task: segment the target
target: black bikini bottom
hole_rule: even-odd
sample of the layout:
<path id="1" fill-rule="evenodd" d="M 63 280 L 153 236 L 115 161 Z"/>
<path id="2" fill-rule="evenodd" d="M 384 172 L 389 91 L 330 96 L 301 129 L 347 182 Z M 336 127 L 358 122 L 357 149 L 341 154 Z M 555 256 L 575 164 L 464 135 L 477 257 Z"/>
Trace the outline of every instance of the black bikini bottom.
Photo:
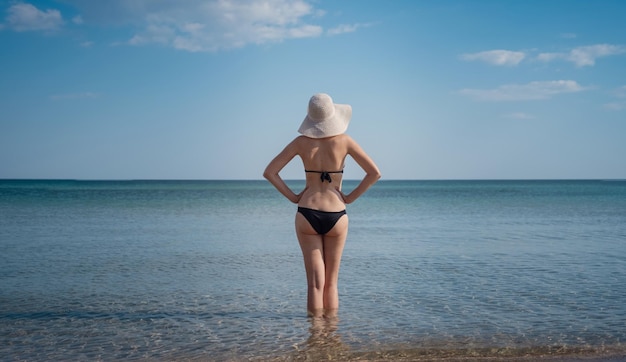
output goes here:
<path id="1" fill-rule="evenodd" d="M 316 210 L 308 208 L 302 207 L 298 207 L 298 212 L 303 215 L 319 235 L 324 235 L 330 231 L 341 217 L 346 214 L 346 209 L 338 212 L 331 212 Z"/>

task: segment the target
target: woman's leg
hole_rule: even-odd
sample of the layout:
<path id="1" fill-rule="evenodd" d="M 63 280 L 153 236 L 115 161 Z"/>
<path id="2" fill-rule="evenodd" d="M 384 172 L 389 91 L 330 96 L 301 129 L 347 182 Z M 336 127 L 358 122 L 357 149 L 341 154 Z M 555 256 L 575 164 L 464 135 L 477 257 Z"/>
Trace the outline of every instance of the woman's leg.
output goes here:
<path id="1" fill-rule="evenodd" d="M 344 215 L 338 221 L 330 232 L 323 237 L 323 248 L 325 271 L 325 278 L 323 300 L 323 305 L 325 316 L 330 317 L 336 317 L 339 305 L 338 292 L 338 278 L 341 259 L 347 236 L 348 230 L 348 216 Z"/>
<path id="2" fill-rule="evenodd" d="M 324 315 L 330 317 L 336 316 L 338 308 L 338 276 L 341 259 L 348 231 L 348 216 L 344 215 L 337 222 L 331 231 L 323 236 L 318 234 L 302 214 L 296 212 L 296 232 L 303 255 L 306 272 L 308 289 L 307 298 L 307 308 L 309 315 L 317 317 Z"/>
<path id="3" fill-rule="evenodd" d="M 302 214 L 296 212 L 296 218 L 295 223 L 297 236 L 302 251 L 306 273 L 307 283 L 308 288 L 307 293 L 307 311 L 309 316 L 318 317 L 323 316 L 324 310 L 325 267 L 324 260 L 323 240 L 321 235 L 317 234 L 316 232 Z"/>

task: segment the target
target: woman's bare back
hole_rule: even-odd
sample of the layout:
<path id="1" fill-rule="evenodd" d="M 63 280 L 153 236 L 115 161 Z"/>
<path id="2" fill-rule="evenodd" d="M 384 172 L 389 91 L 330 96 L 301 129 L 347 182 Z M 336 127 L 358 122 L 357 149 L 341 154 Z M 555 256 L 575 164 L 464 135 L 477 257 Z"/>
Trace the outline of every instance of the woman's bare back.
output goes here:
<path id="1" fill-rule="evenodd" d="M 338 211 L 343 210 L 344 206 L 353 202 L 380 178 L 380 172 L 375 164 L 365 152 L 352 138 L 345 134 L 317 139 L 304 136 L 297 137 L 282 150 L 270 163 L 263 174 L 277 189 L 283 195 L 291 201 L 301 206 L 324 211 Z M 305 170 L 320 171 L 338 171 L 343 170 L 347 154 L 367 173 L 357 187 L 346 195 L 341 191 L 342 181 L 342 173 L 330 173 L 331 182 L 322 182 L 320 174 L 311 172 L 306 173 L 306 188 L 300 194 L 296 194 L 287 186 L 279 175 L 280 170 L 295 157 L 299 155 L 302 160 Z"/>
<path id="2" fill-rule="evenodd" d="M 306 175 L 306 189 L 297 205 L 301 206 L 326 211 L 340 211 L 345 209 L 345 204 L 342 196 L 340 192 L 342 184 L 343 172 L 346 157 L 348 153 L 349 136 L 345 134 L 327 138 L 316 139 L 300 136 L 295 141 L 298 155 L 301 157 L 304 167 Z"/>

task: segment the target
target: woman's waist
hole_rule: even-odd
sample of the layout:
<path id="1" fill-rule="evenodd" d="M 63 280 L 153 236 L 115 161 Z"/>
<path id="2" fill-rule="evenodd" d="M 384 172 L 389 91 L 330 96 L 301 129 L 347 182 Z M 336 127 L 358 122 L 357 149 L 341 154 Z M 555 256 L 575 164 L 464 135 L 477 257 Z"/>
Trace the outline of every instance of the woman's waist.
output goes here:
<path id="1" fill-rule="evenodd" d="M 310 192 L 308 191 L 303 195 L 298 204 L 298 206 L 319 210 L 326 211 L 341 211 L 345 209 L 345 204 L 337 190 L 330 191 L 324 192 Z"/>

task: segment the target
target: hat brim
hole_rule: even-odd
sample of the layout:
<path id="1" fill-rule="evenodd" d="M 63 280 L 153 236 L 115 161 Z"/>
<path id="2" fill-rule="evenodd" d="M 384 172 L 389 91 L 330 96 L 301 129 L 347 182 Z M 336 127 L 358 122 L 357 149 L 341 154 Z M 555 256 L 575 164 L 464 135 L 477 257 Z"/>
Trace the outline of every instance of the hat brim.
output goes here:
<path id="1" fill-rule="evenodd" d="M 320 121 L 311 119 L 307 114 L 298 131 L 298 132 L 305 136 L 312 138 L 323 138 L 330 137 L 345 133 L 352 116 L 352 109 L 350 105 L 344 104 L 334 104 L 335 110 L 333 117 Z"/>

